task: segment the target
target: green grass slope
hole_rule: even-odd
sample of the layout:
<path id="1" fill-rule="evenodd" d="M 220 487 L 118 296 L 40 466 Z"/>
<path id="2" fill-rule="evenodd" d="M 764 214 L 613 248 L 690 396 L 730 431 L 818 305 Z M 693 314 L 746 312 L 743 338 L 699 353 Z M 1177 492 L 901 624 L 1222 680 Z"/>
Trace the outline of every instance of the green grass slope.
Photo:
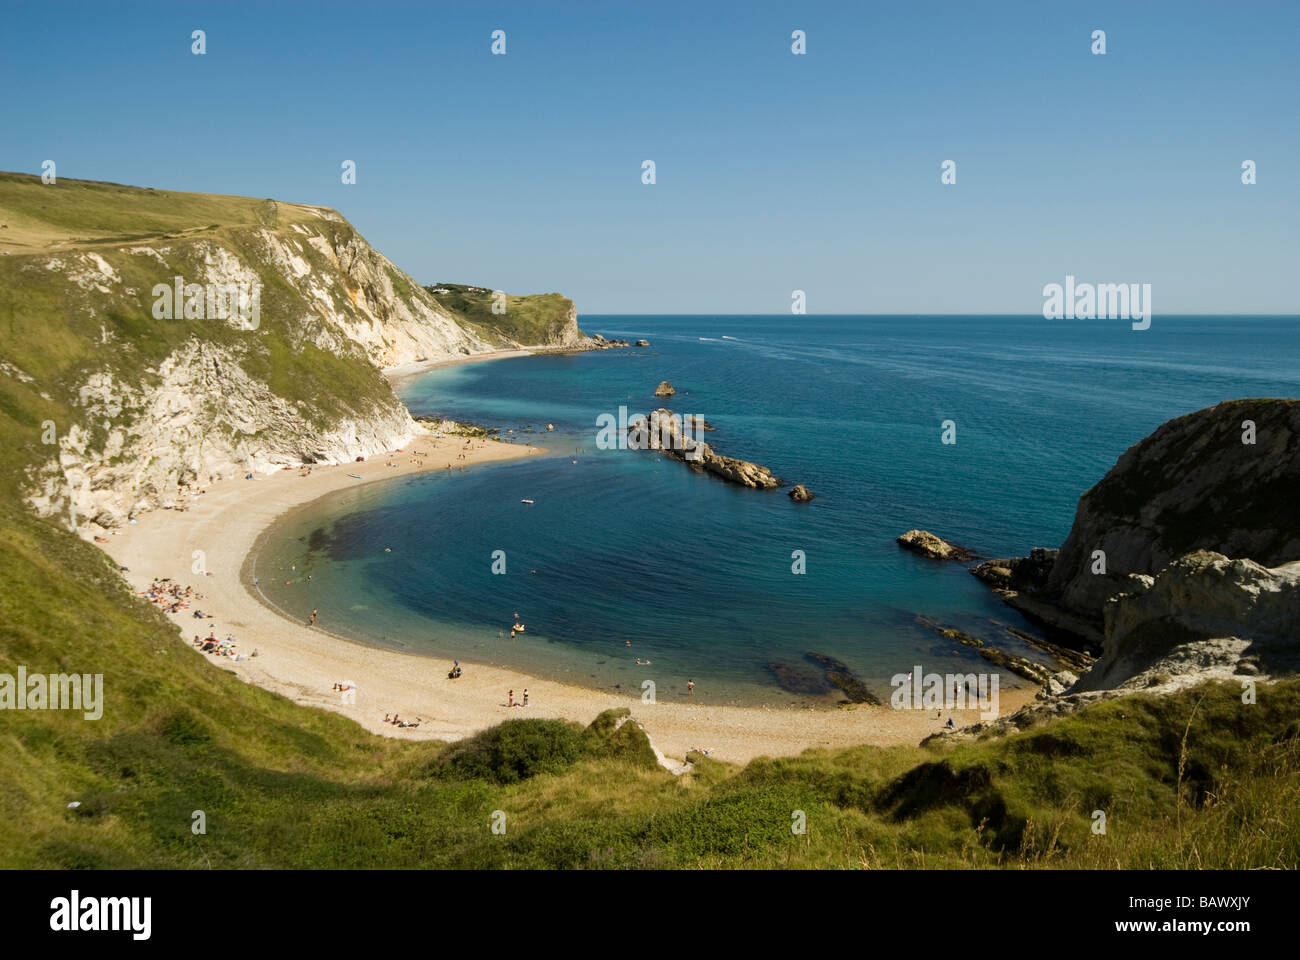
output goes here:
<path id="1" fill-rule="evenodd" d="M 492 289 L 450 283 L 439 283 L 426 286 L 426 290 L 461 323 L 474 329 L 487 339 L 504 337 L 515 343 L 528 346 L 558 344 L 582 332 L 577 329 L 573 302 L 557 293 L 520 296 L 506 295 L 504 312 L 493 313 L 495 295 Z"/>
<path id="2" fill-rule="evenodd" d="M 315 220 L 322 208 L 235 196 L 178 192 L 92 181 L 61 179 L 54 185 L 44 185 L 38 176 L 0 171 L 0 250 L 16 253 L 46 252 L 73 245 L 90 246 L 179 239 L 225 228 L 268 226 L 275 227 Z"/>

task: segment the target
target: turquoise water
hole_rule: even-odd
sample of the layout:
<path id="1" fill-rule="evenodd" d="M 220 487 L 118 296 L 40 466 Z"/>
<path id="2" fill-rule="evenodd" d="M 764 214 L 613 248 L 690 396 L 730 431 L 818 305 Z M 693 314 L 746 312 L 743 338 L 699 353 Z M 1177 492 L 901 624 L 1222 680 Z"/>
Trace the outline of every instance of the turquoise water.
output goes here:
<path id="1" fill-rule="evenodd" d="M 642 678 L 654 678 L 660 700 L 683 696 L 687 678 L 697 680 L 696 700 L 749 703 L 835 700 L 786 693 L 775 686 L 769 663 L 798 664 L 809 650 L 836 656 L 887 695 L 889 677 L 921 663 L 926 670 L 977 669 L 982 661 L 915 622 L 919 612 L 1016 651 L 999 623 L 1027 626 L 958 565 L 935 564 L 899 551 L 894 537 L 913 526 L 927 529 L 988 556 L 1018 555 L 1037 545 L 1058 546 L 1069 530 L 1077 499 L 1125 450 L 1167 419 L 1229 398 L 1300 395 L 1300 322 L 1293 318 L 1156 318 L 1149 331 L 1132 331 L 1125 320 L 1069 322 L 1003 317 L 592 317 L 580 320 L 584 329 L 611 337 L 650 339 L 650 348 L 502 360 L 435 370 L 402 386 L 401 394 L 415 415 L 438 414 L 506 429 L 542 431 L 549 456 L 379 484 L 329 497 L 283 521 L 255 562 L 270 600 L 298 615 L 317 607 L 330 630 L 379 644 L 513 666 L 573 682 L 637 694 Z M 661 406 L 702 415 L 719 429 L 706 437 L 722 453 L 763 463 L 790 483 L 804 483 L 819 496 L 810 504 L 730 485 L 649 452 L 596 449 L 597 417 L 622 405 L 639 414 Z M 679 390 L 669 401 L 656 401 L 651 391 L 666 378 Z M 290 563 L 314 579 L 282 587 Z M 507 636 L 517 610 L 529 631 L 515 642 Z M 957 444 L 941 444 L 941 423 L 955 420 Z M 506 551 L 506 575 L 491 573 L 495 550 Z M 806 574 L 791 573 L 795 550 L 805 551 Z"/>

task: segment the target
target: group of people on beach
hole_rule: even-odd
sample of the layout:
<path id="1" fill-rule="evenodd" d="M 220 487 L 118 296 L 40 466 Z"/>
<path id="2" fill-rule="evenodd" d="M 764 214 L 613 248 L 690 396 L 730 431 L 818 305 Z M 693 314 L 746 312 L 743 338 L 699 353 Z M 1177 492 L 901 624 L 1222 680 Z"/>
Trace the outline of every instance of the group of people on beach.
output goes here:
<path id="1" fill-rule="evenodd" d="M 190 608 L 192 601 L 203 599 L 203 595 L 195 591 L 192 586 L 182 587 L 168 578 L 155 578 L 149 587 L 138 594 L 159 607 L 165 612 L 174 614 Z M 196 619 L 212 615 L 197 610 L 193 613 Z"/>
<path id="2" fill-rule="evenodd" d="M 527 688 L 523 688 L 522 700 L 516 702 L 513 689 L 508 692 L 508 707 L 527 707 L 529 700 L 529 693 Z"/>
<path id="3" fill-rule="evenodd" d="M 204 599 L 204 595 L 191 586 L 182 586 L 168 577 L 155 577 L 148 588 L 138 594 L 167 613 L 176 614 L 189 609 L 194 602 Z M 218 638 L 213 627 L 206 638 L 199 634 L 193 635 L 192 646 L 209 655 L 228 658 L 236 662 L 244 662 L 248 657 L 240 654 L 235 637 L 230 633 L 223 639 Z M 213 619 L 216 615 L 195 607 L 192 611 L 193 619 Z"/>
<path id="4" fill-rule="evenodd" d="M 417 717 L 414 721 L 402 720 L 395 712 L 391 717 L 386 713 L 383 722 L 403 728 L 416 728 L 422 723 L 422 719 Z"/>
<path id="5" fill-rule="evenodd" d="M 206 638 L 196 634 L 193 638 L 192 645 L 204 652 L 215 656 L 226 657 L 236 662 L 244 662 L 247 658 L 238 653 L 236 639 L 229 633 L 225 639 L 218 640 L 213 629 Z"/>

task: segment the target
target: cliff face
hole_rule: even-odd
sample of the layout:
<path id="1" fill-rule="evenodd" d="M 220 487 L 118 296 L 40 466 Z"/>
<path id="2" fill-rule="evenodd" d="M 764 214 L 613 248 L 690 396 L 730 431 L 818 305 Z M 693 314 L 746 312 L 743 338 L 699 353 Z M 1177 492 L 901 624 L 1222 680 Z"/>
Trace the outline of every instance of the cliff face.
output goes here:
<path id="1" fill-rule="evenodd" d="M 1102 655 L 1071 692 L 1148 687 L 1214 678 L 1257 677 L 1300 671 L 1300 560 L 1271 569 L 1247 559 L 1230 559 L 1218 553 L 1199 551 L 1180 557 L 1154 577 L 1136 577 L 1134 591 L 1112 598 L 1106 605 L 1106 638 Z"/>
<path id="2" fill-rule="evenodd" d="M 0 413 L 26 475 L 23 492 L 36 511 L 109 527 L 123 523 L 133 512 L 179 503 L 212 478 L 273 470 L 287 464 L 348 461 L 402 445 L 420 431 L 381 373 L 382 367 L 479 352 L 515 343 L 497 328 L 458 317 L 364 240 L 340 215 L 329 209 L 245 198 L 178 193 L 68 180 L 45 186 L 36 178 L 0 173 L 0 318 Z M 561 340 L 578 342 L 561 324 Z"/>
<path id="3" fill-rule="evenodd" d="M 1112 597 L 1105 605 L 1105 637 L 1102 655 L 1079 677 L 1057 673 L 1033 703 L 988 724 L 976 724 L 942 738 L 968 740 L 981 736 L 1010 734 L 1072 713 L 1091 704 L 1140 691 L 1165 694 L 1214 680 L 1240 684 L 1243 705 L 1260 701 L 1247 699 L 1247 692 L 1266 697 L 1250 685 L 1282 679 L 1300 674 L 1300 560 L 1269 568 L 1248 559 L 1234 559 L 1209 551 L 1194 551 L 1173 561 L 1155 576 L 1133 575 L 1127 592 Z"/>
<path id="4" fill-rule="evenodd" d="M 170 353 L 147 384 L 137 386 L 117 378 L 108 370 L 91 373 L 78 389 L 80 422 L 74 421 L 58 442 L 57 455 L 32 473 L 28 501 L 40 515 L 57 515 L 106 528 L 122 525 L 131 515 L 161 506 L 179 506 L 211 479 L 274 471 L 290 464 L 343 462 L 389 450 L 408 441 L 419 429 L 400 402 L 378 396 L 339 416 L 313 417 L 310 402 L 292 403 L 242 367 L 238 353 L 197 340 Z"/>
<path id="5" fill-rule="evenodd" d="M 1300 671 L 1300 495 L 1300 400 L 1246 399 L 1226 402 L 1170 421 L 1123 454 L 1104 478 L 1081 497 L 1072 529 L 1060 551 L 1036 549 L 1029 558 L 987 561 L 972 570 L 1022 613 L 1102 645 L 1098 661 L 1070 688 L 1068 700 L 1043 709 L 1072 709 L 1092 698 L 1135 689 L 1178 687 L 1203 680 L 1278 676 Z"/>
<path id="6" fill-rule="evenodd" d="M 1235 558 L 1250 558 L 1270 568 L 1300 558 L 1300 400 L 1249 399 L 1226 402 L 1167 422 L 1120 457 L 1114 468 L 1080 499 L 1073 527 L 1047 575 L 1041 596 L 1069 612 L 1099 622 L 1107 599 L 1132 587 L 1132 575 L 1154 575 L 1177 558 L 1196 550 L 1210 550 Z M 1094 573 L 1093 552 L 1104 551 L 1106 573 Z M 1254 443 L 1243 443 L 1245 421 L 1254 423 Z"/>

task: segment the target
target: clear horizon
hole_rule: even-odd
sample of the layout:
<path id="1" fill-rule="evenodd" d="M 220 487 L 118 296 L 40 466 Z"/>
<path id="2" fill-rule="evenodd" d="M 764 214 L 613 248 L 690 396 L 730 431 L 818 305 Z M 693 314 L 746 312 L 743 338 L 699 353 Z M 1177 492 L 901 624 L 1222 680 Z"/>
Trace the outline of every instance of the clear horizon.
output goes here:
<path id="1" fill-rule="evenodd" d="M 9 98 L 0 167 L 37 174 L 52 159 L 60 176 L 176 190 L 264 197 L 333 207 L 397 265 L 423 283 L 460 282 L 524 293 L 562 292 L 585 314 L 788 315 L 794 290 L 805 291 L 809 315 L 1035 315 L 1045 286 L 1071 274 L 1086 282 L 1152 284 L 1156 315 L 1293 316 L 1300 311 L 1294 280 L 1300 200 L 1296 90 L 1300 90 L 1300 5 L 1201 3 L 1094 4 L 1088 9 L 1010 1 L 988 9 L 938 4 L 786 4 L 763 0 L 742 8 L 664 2 L 647 9 L 599 9 L 586 4 L 383 4 L 362 12 L 346 4 L 295 5 L 118 3 L 74 5 L 67 30 L 38 7 L 12 8 L 0 44 Z M 505 30 L 506 55 L 491 53 L 494 30 Z M 942 163 L 956 162 L 956 184 L 941 184 Z M 794 30 L 806 32 L 806 54 L 792 53 Z M 644 160 L 655 161 L 656 183 L 641 183 Z M 356 183 L 342 183 L 342 162 L 356 163 Z M 1242 184 L 1244 161 L 1255 163 L 1257 183 Z M 1106 31 L 1106 54 L 1091 52 L 1098 29 Z M 193 54 L 193 30 L 204 30 L 205 53 Z"/>

